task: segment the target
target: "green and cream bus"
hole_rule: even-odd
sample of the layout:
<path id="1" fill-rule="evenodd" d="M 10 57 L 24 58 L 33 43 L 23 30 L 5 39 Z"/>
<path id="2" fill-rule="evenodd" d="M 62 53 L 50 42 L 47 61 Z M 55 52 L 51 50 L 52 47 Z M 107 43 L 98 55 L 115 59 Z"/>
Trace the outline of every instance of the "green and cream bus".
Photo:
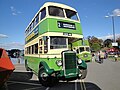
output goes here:
<path id="1" fill-rule="evenodd" d="M 86 62 L 91 62 L 92 60 L 92 56 L 89 44 L 88 40 L 77 40 L 77 41 L 72 43 L 72 47 L 74 51 L 75 49 L 78 57 L 79 58 L 85 61 Z"/>
<path id="2" fill-rule="evenodd" d="M 48 2 L 44 4 L 36 14 L 27 27 L 25 31 L 25 48 L 24 52 L 25 66 L 27 70 L 31 70 L 32 71 L 37 75 L 39 80 L 42 85 L 47 86 L 51 86 L 53 85 L 60 80 L 67 80 L 83 79 L 86 77 L 87 71 L 87 66 L 84 60 L 78 59 L 76 54 L 77 53 L 72 50 L 72 43 L 73 43 L 78 40 L 83 38 L 83 36 L 80 21 L 77 11 L 73 8 L 69 6 L 63 4 L 50 2 Z"/>

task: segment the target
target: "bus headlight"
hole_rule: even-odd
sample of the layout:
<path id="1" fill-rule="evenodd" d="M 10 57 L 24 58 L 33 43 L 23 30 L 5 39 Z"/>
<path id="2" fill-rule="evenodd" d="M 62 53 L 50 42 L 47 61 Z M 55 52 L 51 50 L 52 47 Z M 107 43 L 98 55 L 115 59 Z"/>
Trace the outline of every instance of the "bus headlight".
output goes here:
<path id="1" fill-rule="evenodd" d="M 62 61 L 61 60 L 57 60 L 56 63 L 58 66 L 62 66 Z"/>
<path id="2" fill-rule="evenodd" d="M 82 62 L 82 60 L 80 59 L 78 59 L 78 64 L 81 64 Z"/>

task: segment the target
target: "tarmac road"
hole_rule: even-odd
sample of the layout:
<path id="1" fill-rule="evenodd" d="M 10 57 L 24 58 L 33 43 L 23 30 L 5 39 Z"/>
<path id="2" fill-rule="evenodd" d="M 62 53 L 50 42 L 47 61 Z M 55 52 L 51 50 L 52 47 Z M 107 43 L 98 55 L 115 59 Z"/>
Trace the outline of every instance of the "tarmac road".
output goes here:
<path id="1" fill-rule="evenodd" d="M 88 65 L 88 71 L 87 78 L 84 80 L 74 80 L 76 81 L 66 82 L 60 81 L 56 86 L 52 87 L 45 87 L 40 84 L 38 80 L 36 75 L 35 75 L 31 72 L 27 72 L 24 67 L 24 64 L 17 64 L 15 65 L 16 69 L 11 76 L 8 82 L 7 81 L 7 86 L 8 90 L 120 90 L 120 62 L 115 62 L 111 60 L 103 60 L 105 61 L 101 64 L 95 62 L 87 63 Z"/>

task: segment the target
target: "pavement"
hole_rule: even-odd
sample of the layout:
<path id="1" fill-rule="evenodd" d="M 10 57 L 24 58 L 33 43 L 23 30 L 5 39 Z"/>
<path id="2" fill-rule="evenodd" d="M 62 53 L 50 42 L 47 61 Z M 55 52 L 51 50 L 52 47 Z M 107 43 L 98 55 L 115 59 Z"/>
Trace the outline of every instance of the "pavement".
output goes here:
<path id="1" fill-rule="evenodd" d="M 26 71 L 24 65 L 25 64 L 15 64 L 15 70 L 11 76 L 7 83 L 7 86 L 8 90 L 39 90 L 120 90 L 120 61 L 116 62 L 112 61 L 114 60 L 109 60 L 105 59 L 102 64 L 95 62 L 93 62 L 87 63 L 88 67 L 88 73 L 86 79 L 82 80 L 76 80 L 68 82 L 65 81 L 61 81 L 56 85 L 52 87 L 45 87 L 40 84 L 38 79 L 36 75 L 34 73 Z"/>

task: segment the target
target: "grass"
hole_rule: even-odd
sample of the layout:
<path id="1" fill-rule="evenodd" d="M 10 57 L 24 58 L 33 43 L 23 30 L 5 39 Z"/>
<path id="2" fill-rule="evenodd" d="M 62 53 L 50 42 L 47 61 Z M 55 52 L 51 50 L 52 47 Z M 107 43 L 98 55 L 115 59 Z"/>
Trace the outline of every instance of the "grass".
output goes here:
<path id="1" fill-rule="evenodd" d="M 108 58 L 111 59 L 115 59 L 114 55 L 109 55 Z M 120 61 L 120 55 L 117 59 Z"/>

